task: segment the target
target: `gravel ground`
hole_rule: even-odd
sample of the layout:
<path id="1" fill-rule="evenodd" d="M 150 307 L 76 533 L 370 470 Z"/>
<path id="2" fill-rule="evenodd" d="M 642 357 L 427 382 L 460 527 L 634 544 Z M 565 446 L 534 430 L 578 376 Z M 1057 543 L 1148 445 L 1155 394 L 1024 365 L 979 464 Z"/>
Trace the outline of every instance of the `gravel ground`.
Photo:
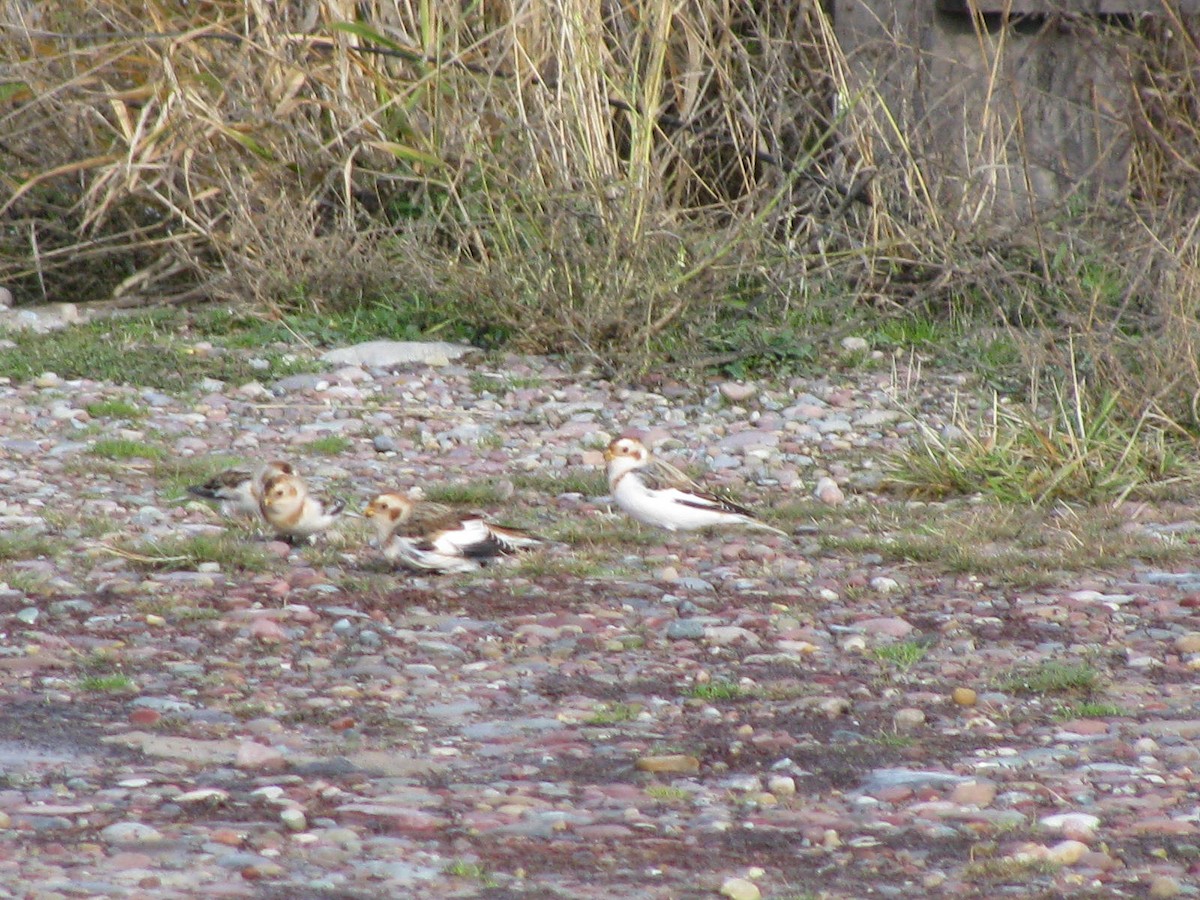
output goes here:
<path id="1" fill-rule="evenodd" d="M 0 386 L 0 897 L 554 898 L 1169 897 L 1198 894 L 1200 573 L 1143 567 L 1065 575 L 1038 589 L 846 552 L 823 552 L 814 523 L 829 529 L 904 501 L 876 494 L 880 461 L 913 427 L 893 404 L 890 387 L 906 378 L 872 372 L 769 384 L 652 382 L 633 390 L 564 370 L 553 361 L 514 357 L 498 362 L 384 371 L 349 367 L 257 385 L 206 384 L 186 398 L 85 380 Z M 315 546 L 292 549 L 226 523 L 209 506 L 179 498 L 179 475 L 213 456 L 296 459 L 315 485 L 363 505 L 378 490 L 493 478 L 508 499 L 490 511 L 498 518 L 571 538 L 572 544 L 474 576 L 420 577 L 384 570 L 356 520 Z M 562 488 L 595 475 L 604 441 L 627 428 L 643 428 L 675 462 L 697 465 L 772 516 L 793 504 L 795 541 L 745 530 L 684 537 L 629 528 L 602 497 Z M 1086 664 L 1102 675 L 1107 714 L 1064 718 L 1062 699 L 1016 690 L 1007 674 L 1045 662 Z M 229 530 L 270 557 L 266 571 L 240 571 L 220 563 L 146 566 L 152 542 Z M 906 399 L 936 425 L 963 378 L 925 371 Z M 152 443 L 168 451 L 162 460 L 99 458 L 95 441 L 114 438 Z M 151 414 L 121 422 L 86 412 L 123 399 Z M 306 443 L 344 435 L 346 450 L 318 456 Z M 918 651 L 901 663 L 876 651 L 889 646 Z"/>

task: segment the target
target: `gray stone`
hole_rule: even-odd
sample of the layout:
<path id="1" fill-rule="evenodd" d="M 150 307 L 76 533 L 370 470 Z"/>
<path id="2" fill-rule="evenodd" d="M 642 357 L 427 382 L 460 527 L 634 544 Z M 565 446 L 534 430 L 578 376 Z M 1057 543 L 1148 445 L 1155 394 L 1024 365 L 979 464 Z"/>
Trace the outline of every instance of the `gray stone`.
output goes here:
<path id="1" fill-rule="evenodd" d="M 116 823 L 105 828 L 100 833 L 101 839 L 110 844 L 141 844 L 156 843 L 162 840 L 164 836 L 156 829 L 139 821 Z"/>
<path id="2" fill-rule="evenodd" d="M 336 365 L 352 365 L 385 369 L 415 363 L 444 365 L 449 361 L 459 358 L 477 349 L 471 346 L 440 341 L 425 342 L 377 340 L 328 351 L 322 355 L 323 361 Z"/>
<path id="3" fill-rule="evenodd" d="M 704 637 L 706 628 L 704 623 L 696 619 L 675 619 L 668 624 L 666 630 L 666 637 L 670 639 L 698 640 Z"/>

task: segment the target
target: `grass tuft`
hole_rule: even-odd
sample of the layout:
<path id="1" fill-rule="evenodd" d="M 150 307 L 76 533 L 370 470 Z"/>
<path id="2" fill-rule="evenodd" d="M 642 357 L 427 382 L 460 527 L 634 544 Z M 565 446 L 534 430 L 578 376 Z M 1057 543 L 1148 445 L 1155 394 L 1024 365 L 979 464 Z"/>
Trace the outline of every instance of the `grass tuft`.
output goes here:
<path id="1" fill-rule="evenodd" d="M 303 444 L 303 450 L 311 454 L 329 456 L 335 456 L 345 452 L 353 446 L 353 442 L 344 436 L 331 434 L 318 437 Z"/>
<path id="2" fill-rule="evenodd" d="M 177 570 L 191 568 L 206 562 L 217 562 L 222 568 L 248 572 L 260 572 L 269 569 L 270 558 L 263 547 L 248 541 L 241 535 L 227 532 L 216 534 L 202 534 L 189 537 L 170 538 L 127 547 L 113 548 L 116 553 L 128 559 L 134 567 L 150 570 Z"/>
<path id="3" fill-rule="evenodd" d="M 1161 427 L 1150 427 L 1146 417 L 1132 422 L 1120 414 L 1115 393 L 1092 402 L 1077 383 L 1071 391 L 1056 389 L 1047 410 L 1035 413 L 1037 406 L 1005 405 L 994 394 L 988 420 L 978 424 L 960 412 L 955 415 L 950 430 L 939 432 L 919 421 L 915 445 L 891 458 L 890 483 L 913 496 L 943 498 L 948 496 L 981 494 L 1009 504 L 1045 506 L 1060 502 L 1119 503 L 1127 498 L 1173 484 L 1194 483 L 1197 471 L 1192 453 L 1184 449 L 1179 432 L 1173 436 Z"/>
<path id="4" fill-rule="evenodd" d="M 755 693 L 736 683 L 725 681 L 711 681 L 690 686 L 685 692 L 686 696 L 693 699 L 699 699 L 712 702 L 730 701 L 744 699 Z"/>
<path id="5" fill-rule="evenodd" d="M 122 438 L 106 438 L 95 441 L 88 451 L 91 455 L 104 459 L 116 461 L 134 459 L 142 459 L 156 461 L 164 459 L 167 455 L 166 449 L 159 445 L 148 443 L 144 441 Z"/>
<path id="6" fill-rule="evenodd" d="M 30 560 L 53 555 L 55 548 L 53 542 L 45 535 L 28 531 L 0 534 L 0 561 L 19 560 Z"/>
<path id="7" fill-rule="evenodd" d="M 102 675 L 89 675 L 82 678 L 78 681 L 77 686 L 80 691 L 91 693 L 129 693 L 137 690 L 136 683 L 128 676 L 121 674 L 106 674 Z"/>
<path id="8" fill-rule="evenodd" d="M 595 726 L 606 726 L 635 720 L 642 709 L 642 705 L 635 703 L 630 704 L 624 703 L 606 703 L 598 706 L 586 720 L 584 724 Z"/>
<path id="9" fill-rule="evenodd" d="M 425 490 L 426 500 L 456 506 L 464 506 L 484 508 L 498 506 L 508 499 L 508 494 L 498 482 L 492 479 L 481 479 L 465 482 L 451 482 L 429 485 Z"/>
<path id="10" fill-rule="evenodd" d="M 1078 694 L 1092 694 L 1102 687 L 1102 675 L 1094 667 L 1082 662 L 1065 663 L 1054 661 L 1045 661 L 1031 667 L 1012 673 L 1001 682 L 1000 689 L 1010 693 L 1039 695 Z"/>
<path id="11" fill-rule="evenodd" d="M 928 653 L 930 648 L 927 644 L 915 641 L 901 641 L 876 647 L 872 652 L 876 659 L 891 664 L 901 671 L 907 671 L 923 659 Z"/>
<path id="12" fill-rule="evenodd" d="M 126 400 L 117 398 L 89 403 L 85 408 L 88 414 L 94 418 L 104 418 L 136 420 L 145 417 L 146 413 L 141 407 Z"/>

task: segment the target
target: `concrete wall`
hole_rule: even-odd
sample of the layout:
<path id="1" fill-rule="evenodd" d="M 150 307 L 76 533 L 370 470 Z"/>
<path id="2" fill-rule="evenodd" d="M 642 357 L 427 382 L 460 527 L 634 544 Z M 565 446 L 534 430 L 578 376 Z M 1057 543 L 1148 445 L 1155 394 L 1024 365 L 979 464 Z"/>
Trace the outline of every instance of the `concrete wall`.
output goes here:
<path id="1" fill-rule="evenodd" d="M 852 91 L 865 91 L 857 115 L 874 120 L 873 155 L 880 167 L 910 151 L 921 166 L 941 208 L 963 222 L 1027 220 L 1035 209 L 1045 212 L 1062 203 L 1119 201 L 1126 191 L 1131 140 L 1126 114 L 1131 78 L 1122 45 L 1122 19 L 1102 18 L 1090 13 L 1009 15 L 996 0 L 834 0 L 835 29 L 852 71 Z M 879 125 L 879 104 L 886 106 L 899 134 Z M 1068 7 L 1070 2 L 1049 4 L 1044 0 L 1013 0 L 1018 3 Z M 1111 5 L 1115 0 L 1090 0 L 1089 6 Z"/>

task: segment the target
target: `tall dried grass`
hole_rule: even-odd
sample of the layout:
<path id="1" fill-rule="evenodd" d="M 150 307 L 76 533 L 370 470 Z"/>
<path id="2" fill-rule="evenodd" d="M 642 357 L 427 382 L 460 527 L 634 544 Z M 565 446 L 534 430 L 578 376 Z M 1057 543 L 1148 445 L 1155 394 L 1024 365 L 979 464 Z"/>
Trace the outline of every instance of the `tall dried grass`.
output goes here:
<path id="1" fill-rule="evenodd" d="M 588 348 L 599 360 L 636 350 L 714 294 L 796 207 L 796 191 L 831 125 L 819 11 L 776 5 L 647 3 L 621 6 L 580 0 L 462 5 L 425 2 L 212 2 L 182 6 L 114 0 L 57 0 L 46 5 L 10 0 L 0 50 L 7 75 L 0 91 L 0 173 L 6 188 L 0 282 L 14 283 L 27 300 L 206 296 L 274 307 L 299 301 L 318 308 L 414 289 L 434 293 L 464 320 L 488 324 L 537 349 Z"/>
<path id="2" fill-rule="evenodd" d="M 643 367 L 670 342 L 680 354 L 701 345 L 687 337 L 724 319 L 731 295 L 756 294 L 746 306 L 756 326 L 772 327 L 831 283 L 842 321 L 864 299 L 877 308 L 987 311 L 1002 324 L 1035 325 L 1034 336 L 1075 331 L 1087 375 L 1135 406 L 1194 423 L 1200 382 L 1196 366 L 1196 168 L 1200 163 L 1195 83 L 1200 57 L 1191 20 L 1167 15 L 1121 38 L 1136 87 L 1132 202 L 1124 209 L 1040 212 L 1032 229 L 1005 232 L 983 227 L 985 210 L 1002 195 L 987 173 L 1024 166 L 990 84 L 963 150 L 978 178 L 959 205 L 947 204 L 941 178 L 878 94 L 854 91 L 828 16 L 817 3 L 548 0 L 485 0 L 471 5 L 414 0 L 217 0 L 188 4 L 115 0 L 0 0 L 0 277 L 23 301 L 111 299 L 129 303 L 215 299 L 258 310 L 329 310 L 365 302 L 403 307 L 413 295 L 438 319 L 530 349 L 583 351 L 610 369 Z M 1007 49 L 1005 33 L 978 30 L 979 53 L 998 74 Z M 1045 366 L 1075 364 L 1054 357 L 1062 341 L 1029 340 L 1031 358 Z"/>

